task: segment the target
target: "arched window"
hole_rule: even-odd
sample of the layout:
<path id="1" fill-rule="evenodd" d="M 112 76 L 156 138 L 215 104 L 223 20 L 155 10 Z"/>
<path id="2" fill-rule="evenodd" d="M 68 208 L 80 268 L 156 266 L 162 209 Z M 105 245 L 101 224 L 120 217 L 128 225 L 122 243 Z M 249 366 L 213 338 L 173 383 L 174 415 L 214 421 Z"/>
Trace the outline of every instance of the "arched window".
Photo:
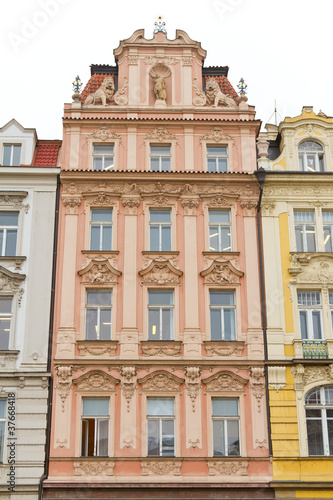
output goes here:
<path id="1" fill-rule="evenodd" d="M 312 141 L 306 141 L 299 144 L 298 148 L 299 154 L 299 167 L 301 171 L 312 172 L 325 172 L 324 151 L 323 146 L 316 142 Z"/>
<path id="2" fill-rule="evenodd" d="M 305 398 L 306 422 L 307 426 L 308 448 L 309 456 L 317 455 L 326 456 L 333 456 L 333 385 L 315 388 L 308 393 Z"/>

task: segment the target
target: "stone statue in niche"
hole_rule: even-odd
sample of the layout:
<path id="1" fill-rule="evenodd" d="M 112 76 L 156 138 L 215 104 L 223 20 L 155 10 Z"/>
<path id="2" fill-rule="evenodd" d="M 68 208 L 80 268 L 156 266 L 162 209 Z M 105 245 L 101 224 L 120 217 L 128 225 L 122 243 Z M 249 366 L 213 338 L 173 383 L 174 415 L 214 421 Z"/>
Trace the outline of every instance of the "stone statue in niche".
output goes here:
<path id="1" fill-rule="evenodd" d="M 169 77 L 171 73 L 170 69 L 164 64 L 159 63 L 155 65 L 151 68 L 149 73 L 154 82 L 154 88 L 153 88 L 156 99 L 155 103 L 155 107 L 166 107 L 166 96 L 167 98 L 166 90 L 166 86 L 165 79 Z"/>
<path id="2" fill-rule="evenodd" d="M 206 98 L 208 103 L 214 107 L 216 107 L 220 104 L 227 108 L 236 108 L 237 104 L 232 97 L 226 95 L 222 92 L 218 83 L 214 78 L 209 78 L 206 83 Z"/>

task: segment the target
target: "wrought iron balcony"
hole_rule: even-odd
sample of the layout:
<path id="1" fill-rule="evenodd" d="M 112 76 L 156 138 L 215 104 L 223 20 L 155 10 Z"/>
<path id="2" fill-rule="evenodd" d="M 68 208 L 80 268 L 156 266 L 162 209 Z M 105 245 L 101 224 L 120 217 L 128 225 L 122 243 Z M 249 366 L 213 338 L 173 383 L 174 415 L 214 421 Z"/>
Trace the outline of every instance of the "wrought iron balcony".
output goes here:
<path id="1" fill-rule="evenodd" d="M 303 358 L 306 359 L 324 359 L 328 358 L 328 353 L 327 344 L 326 340 L 303 340 L 302 342 Z"/>

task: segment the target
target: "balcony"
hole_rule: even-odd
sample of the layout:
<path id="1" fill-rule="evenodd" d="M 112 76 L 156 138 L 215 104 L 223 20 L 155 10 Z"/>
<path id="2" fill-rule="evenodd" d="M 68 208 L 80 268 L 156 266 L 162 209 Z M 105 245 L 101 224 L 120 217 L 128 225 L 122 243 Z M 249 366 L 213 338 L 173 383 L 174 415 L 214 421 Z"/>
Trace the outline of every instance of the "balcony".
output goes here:
<path id="1" fill-rule="evenodd" d="M 328 357 L 328 351 L 327 344 L 326 340 L 302 340 L 302 344 L 303 358 L 306 359 L 327 359 Z"/>

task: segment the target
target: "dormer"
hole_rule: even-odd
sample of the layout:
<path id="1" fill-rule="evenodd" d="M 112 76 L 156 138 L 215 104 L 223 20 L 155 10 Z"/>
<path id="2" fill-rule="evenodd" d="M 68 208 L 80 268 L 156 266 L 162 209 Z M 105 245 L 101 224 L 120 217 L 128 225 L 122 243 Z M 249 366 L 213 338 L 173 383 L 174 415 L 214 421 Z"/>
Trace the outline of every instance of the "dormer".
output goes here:
<path id="1" fill-rule="evenodd" d="M 31 165 L 33 158 L 37 141 L 37 134 L 35 129 L 25 128 L 14 119 L 13 119 L 0 129 L 0 166 L 10 166 Z"/>

